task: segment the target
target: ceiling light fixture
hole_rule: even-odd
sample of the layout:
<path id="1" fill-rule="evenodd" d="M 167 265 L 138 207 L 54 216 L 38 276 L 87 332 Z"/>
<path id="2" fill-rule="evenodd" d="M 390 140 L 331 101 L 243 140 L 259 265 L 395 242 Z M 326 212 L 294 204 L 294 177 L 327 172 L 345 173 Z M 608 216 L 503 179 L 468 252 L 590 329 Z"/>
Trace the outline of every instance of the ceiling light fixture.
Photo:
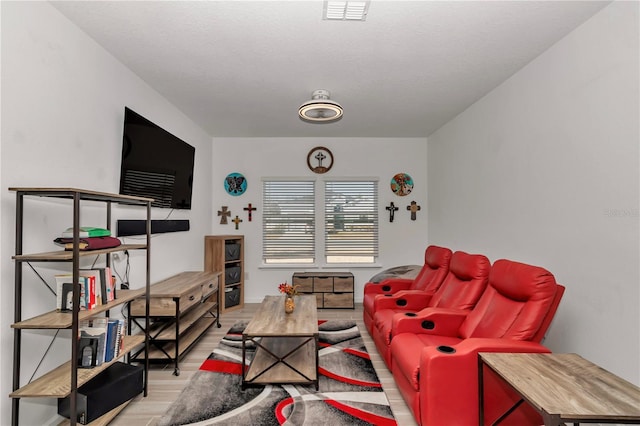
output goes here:
<path id="1" fill-rule="evenodd" d="M 321 123 L 333 122 L 342 118 L 343 114 L 343 109 L 341 105 L 334 101 L 330 100 L 330 92 L 327 90 L 315 90 L 312 94 L 312 99 L 302 104 L 299 108 L 299 117 L 303 120 L 308 122 Z"/>

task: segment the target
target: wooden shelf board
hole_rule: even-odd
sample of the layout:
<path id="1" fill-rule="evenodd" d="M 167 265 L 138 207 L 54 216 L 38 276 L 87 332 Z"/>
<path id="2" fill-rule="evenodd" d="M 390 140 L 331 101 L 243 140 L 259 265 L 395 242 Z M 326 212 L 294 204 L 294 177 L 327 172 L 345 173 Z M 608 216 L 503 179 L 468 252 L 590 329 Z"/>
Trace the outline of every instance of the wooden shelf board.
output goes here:
<path id="1" fill-rule="evenodd" d="M 30 254 L 12 255 L 12 259 L 25 262 L 32 261 L 73 261 L 73 251 L 61 250 Z M 128 250 L 138 250 L 147 248 L 146 244 L 123 244 L 117 247 L 93 250 L 89 250 L 79 251 L 79 257 L 88 256 L 92 256 Z"/>
<path id="2" fill-rule="evenodd" d="M 179 344 L 179 350 L 178 357 L 188 350 L 195 341 L 203 335 L 204 331 L 216 322 L 216 319 L 212 317 L 201 317 L 194 326 L 189 329 L 185 334 L 180 337 Z M 148 354 L 150 360 L 165 360 L 169 361 L 169 358 L 160 350 L 151 345 L 150 344 L 149 356 Z M 173 357 L 175 353 L 175 342 L 167 342 L 163 347 L 165 351 Z"/>
<path id="3" fill-rule="evenodd" d="M 203 303 L 190 311 L 179 319 L 179 334 L 181 335 L 188 331 L 192 325 L 197 323 L 200 318 L 206 313 L 215 308 L 215 303 Z M 175 327 L 169 327 L 158 335 L 153 338 L 156 340 L 175 340 Z"/>
<path id="4" fill-rule="evenodd" d="M 13 398 L 38 397 L 57 398 L 63 398 L 69 395 L 71 391 L 71 361 L 69 361 L 50 371 L 37 379 L 13 392 L 9 396 Z M 137 345 L 144 343 L 144 335 L 135 335 L 133 336 L 125 336 L 124 341 L 124 347 L 119 357 L 107 363 L 104 363 L 100 366 L 88 369 L 78 369 L 77 380 L 77 387 L 80 387 L 119 359 L 123 357 Z"/>
<path id="5" fill-rule="evenodd" d="M 9 191 L 21 192 L 26 195 L 46 197 L 63 198 L 72 198 L 77 194 L 81 200 L 100 201 L 111 201 L 124 204 L 143 205 L 154 201 L 154 199 L 142 197 L 110 193 L 67 187 L 9 187 Z"/>
<path id="6" fill-rule="evenodd" d="M 71 328 L 72 324 L 72 312 L 51 311 L 47 313 L 10 325 L 12 328 L 27 329 L 64 329 Z M 103 305 L 98 306 L 94 309 L 81 311 L 79 313 L 79 320 L 90 318 L 136 298 L 145 295 L 146 288 L 132 290 L 117 290 L 116 295 L 116 300 Z"/>
<path id="7" fill-rule="evenodd" d="M 109 424 L 131 401 L 130 399 L 122 404 L 108 412 L 102 415 L 102 416 L 87 424 L 89 426 L 105 426 Z M 67 426 L 71 423 L 69 419 L 65 419 L 57 425 L 60 426 Z"/>

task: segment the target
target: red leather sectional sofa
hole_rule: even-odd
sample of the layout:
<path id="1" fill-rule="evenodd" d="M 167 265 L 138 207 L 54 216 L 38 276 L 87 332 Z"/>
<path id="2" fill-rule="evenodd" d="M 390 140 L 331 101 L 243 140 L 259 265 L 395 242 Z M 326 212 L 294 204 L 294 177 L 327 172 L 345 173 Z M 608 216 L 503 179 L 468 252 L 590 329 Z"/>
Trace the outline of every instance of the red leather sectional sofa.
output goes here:
<path id="1" fill-rule="evenodd" d="M 554 316 L 564 292 L 564 287 L 556 283 L 554 276 L 544 268 L 503 259 L 495 261 L 491 267 L 486 256 L 456 252 L 450 256 L 449 266 L 439 286 L 430 281 L 421 284 L 432 291 L 397 291 L 387 294 L 382 288 L 399 288 L 394 280 L 366 284 L 364 316 L 367 328 L 387 366 L 391 371 L 400 392 L 420 425 L 478 425 L 478 352 L 551 352 L 548 348 L 540 344 Z M 484 380 L 485 410 L 485 424 L 491 424 L 518 401 L 517 396 L 498 379 L 487 373 Z M 425 253 L 424 273 L 418 274 L 437 280 L 449 250 L 441 247 L 429 246 Z M 538 413 L 523 403 L 500 424 L 510 425 L 538 425 L 543 422 Z M 409 289 L 412 284 L 402 283 Z"/>

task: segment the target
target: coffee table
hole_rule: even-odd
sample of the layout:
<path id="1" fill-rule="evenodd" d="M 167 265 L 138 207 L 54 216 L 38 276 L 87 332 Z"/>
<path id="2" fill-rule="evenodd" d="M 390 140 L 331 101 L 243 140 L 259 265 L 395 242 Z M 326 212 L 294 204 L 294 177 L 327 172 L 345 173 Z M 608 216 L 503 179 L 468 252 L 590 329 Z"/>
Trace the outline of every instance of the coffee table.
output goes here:
<path id="1" fill-rule="evenodd" d="M 312 295 L 298 295 L 294 312 L 288 315 L 284 311 L 284 296 L 266 296 L 256 313 L 243 332 L 242 337 L 242 359 L 244 367 L 242 377 L 242 389 L 251 386 L 263 386 L 269 384 L 314 384 L 318 391 L 318 327 L 316 297 Z M 247 367 L 247 346 L 250 342 L 256 345 L 256 350 L 253 358 Z"/>

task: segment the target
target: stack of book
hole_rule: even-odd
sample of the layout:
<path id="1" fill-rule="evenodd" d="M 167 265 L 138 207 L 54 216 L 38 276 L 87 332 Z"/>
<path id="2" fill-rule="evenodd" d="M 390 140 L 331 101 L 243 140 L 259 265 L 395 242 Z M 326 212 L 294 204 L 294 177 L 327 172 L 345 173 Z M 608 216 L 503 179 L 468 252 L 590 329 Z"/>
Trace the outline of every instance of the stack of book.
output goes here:
<path id="1" fill-rule="evenodd" d="M 80 310 L 89 310 L 112 301 L 116 299 L 116 288 L 115 279 L 112 275 L 110 267 L 101 267 L 103 268 L 84 269 L 80 269 L 77 283 L 80 293 Z M 57 290 L 57 296 L 56 309 L 62 311 L 68 311 L 72 310 L 73 302 L 73 277 L 71 273 L 55 275 Z"/>
<path id="2" fill-rule="evenodd" d="M 79 321 L 79 339 L 78 366 L 82 368 L 91 368 L 116 359 L 120 356 L 123 348 L 123 339 L 126 334 L 126 322 L 122 319 L 111 319 L 107 317 L 102 317 Z"/>
<path id="3" fill-rule="evenodd" d="M 117 238 L 111 236 L 110 230 L 102 228 L 90 227 L 80 227 L 79 232 L 79 250 L 92 250 L 116 247 L 121 246 L 121 241 Z M 65 248 L 65 250 L 73 250 L 74 246 L 74 228 L 68 228 L 62 233 L 61 237 L 54 239 L 54 243 Z"/>

